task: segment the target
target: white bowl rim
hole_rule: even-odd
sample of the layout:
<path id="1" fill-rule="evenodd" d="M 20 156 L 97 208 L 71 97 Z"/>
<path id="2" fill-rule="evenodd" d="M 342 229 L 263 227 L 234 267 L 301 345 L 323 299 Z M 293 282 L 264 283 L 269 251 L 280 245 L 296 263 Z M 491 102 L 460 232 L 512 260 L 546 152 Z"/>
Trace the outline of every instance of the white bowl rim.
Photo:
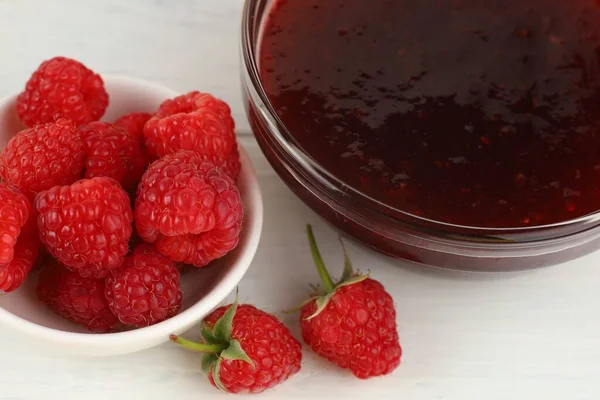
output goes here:
<path id="1" fill-rule="evenodd" d="M 219 281 L 209 293 L 193 305 L 175 316 L 154 325 L 122 332 L 98 334 L 92 333 L 79 333 L 60 330 L 36 324 L 11 313 L 0 306 L 0 321 L 1 325 L 13 328 L 30 336 L 56 343 L 75 346 L 98 347 L 117 345 L 124 348 L 130 343 L 134 349 L 137 341 L 163 337 L 166 342 L 171 333 L 180 333 L 181 329 L 190 327 L 217 307 L 224 298 L 234 290 L 245 274 L 251 263 L 258 248 L 263 224 L 263 203 L 257 175 L 247 152 L 238 142 L 242 167 L 240 179 L 245 179 L 247 188 L 246 199 L 246 204 L 252 204 L 253 216 L 245 221 L 244 229 L 248 237 L 246 244 L 236 262 L 242 268 L 234 268 Z M 135 84 L 168 93 L 172 92 L 173 97 L 180 93 L 156 83 L 140 79 L 117 75 L 103 74 L 103 81 L 108 81 Z M 14 100 L 17 95 L 9 95 L 0 99 L 0 104 Z"/>

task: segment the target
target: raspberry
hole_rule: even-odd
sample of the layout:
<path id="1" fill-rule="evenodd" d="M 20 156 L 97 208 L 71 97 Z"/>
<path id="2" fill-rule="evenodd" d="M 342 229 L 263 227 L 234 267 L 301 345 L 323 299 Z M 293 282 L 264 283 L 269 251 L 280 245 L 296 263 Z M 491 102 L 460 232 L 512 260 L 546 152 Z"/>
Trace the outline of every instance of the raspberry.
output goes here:
<path id="1" fill-rule="evenodd" d="M 29 199 L 33 199 L 38 192 L 49 189 L 57 185 L 65 185 L 70 184 L 81 178 L 84 162 L 83 144 L 78 133 L 70 121 L 62 118 L 53 123 L 45 124 L 21 131 L 10 140 L 0 155 L 0 177 L 18 187 Z"/>
<path id="2" fill-rule="evenodd" d="M 204 161 L 195 153 L 188 151 L 179 151 L 154 162 L 145 173 L 138 187 L 135 210 L 136 228 L 141 238 L 147 242 L 154 243 L 159 252 L 175 261 L 191 264 L 201 267 L 218 258 L 222 257 L 237 245 L 242 226 L 243 210 L 238 190 L 232 180 L 212 164 Z"/>
<path id="3" fill-rule="evenodd" d="M 233 130 L 235 126 L 233 119 L 231 117 L 231 111 L 229 106 L 223 101 L 209 94 L 193 91 L 186 94 L 178 96 L 173 99 L 167 99 L 160 105 L 154 116 L 158 118 L 163 118 L 181 113 L 189 114 L 202 109 L 209 109 L 213 111 L 222 118 L 224 123 L 228 126 L 229 129 Z"/>
<path id="4" fill-rule="evenodd" d="M 97 278 L 106 277 L 110 271 L 120 266 L 128 250 L 128 242 L 132 232 L 132 212 L 128 195 L 113 178 L 102 177 L 80 180 L 70 186 L 57 186 L 38 195 L 35 204 L 38 214 L 38 226 L 41 240 L 50 254 L 69 269 L 79 272 L 82 276 Z"/>
<path id="5" fill-rule="evenodd" d="M 301 321 L 302 335 L 305 342 L 313 351 L 342 368 L 348 369 L 357 377 L 363 379 L 388 374 L 398 367 L 402 353 L 396 326 L 396 314 L 392 298 L 385 290 L 382 284 L 364 275 L 354 275 L 350 261 L 346 254 L 346 269 L 340 282 L 334 285 L 324 265 L 316 245 L 310 226 L 308 232 L 311 250 L 321 277 L 324 291 L 303 306 L 301 312 Z"/>
<path id="6" fill-rule="evenodd" d="M 77 125 L 100 119 L 108 105 L 108 95 L 104 88 L 103 79 L 79 62 L 65 57 L 56 57 L 42 63 L 27 82 L 25 90 L 17 97 L 17 112 L 21 120 L 26 126 L 31 127 L 40 124 L 52 122 L 58 118 L 63 117 L 72 121 Z"/>
<path id="7" fill-rule="evenodd" d="M 181 307 L 182 296 L 180 285 L 180 274 L 174 263 L 169 259 L 159 254 L 150 245 L 139 245 L 131 255 L 126 258 L 122 266 L 111 276 L 107 278 L 105 295 L 114 314 L 118 316 L 122 323 L 139 327 L 148 326 L 160 322 L 177 314 Z"/>
<path id="8" fill-rule="evenodd" d="M 0 264 L 7 264 L 11 262 L 15 255 L 14 248 L 23 228 L 32 214 L 32 206 L 28 199 L 16 188 L 4 182 L 0 182 Z"/>
<path id="9" fill-rule="evenodd" d="M 14 247 L 14 258 L 9 262 L 4 264 L 0 264 L 0 291 L 10 292 L 20 287 L 36 262 L 40 248 L 40 244 L 39 239 L 35 225 L 35 219 L 30 217 L 20 234 Z M 1 225 L 4 227 L 7 225 Z"/>
<path id="10" fill-rule="evenodd" d="M 103 176 L 112 178 L 121 183 L 124 189 L 129 190 L 135 189 L 147 165 L 147 159 L 141 148 L 141 142 L 133 137 L 123 128 L 104 122 L 90 122 L 78 128 L 83 142 L 86 156 L 85 165 L 85 178 L 101 177 Z"/>
<path id="11" fill-rule="evenodd" d="M 114 125 L 124 128 L 129 134 L 137 139 L 141 142 L 143 141 L 144 135 L 143 137 L 144 126 L 148 120 L 153 116 L 148 113 L 130 113 L 123 116 L 114 122 Z"/>
<path id="12" fill-rule="evenodd" d="M 329 303 L 321 313 L 312 319 L 307 319 L 316 312 L 317 306 L 315 301 L 303 307 L 301 315 L 302 336 L 305 342 L 317 353 L 342 368 L 347 368 L 356 376 L 363 379 L 391 373 L 400 363 L 401 351 L 396 325 L 396 315 L 391 297 L 377 280 L 367 279 L 359 283 L 339 288 Z"/>
<path id="13" fill-rule="evenodd" d="M 85 278 L 75 272 L 70 271 L 62 267 L 54 260 L 50 260 L 41 272 L 37 288 L 37 294 L 39 299 L 59 315 L 75 323 L 86 327 L 95 333 L 103 333 L 115 331 L 120 325 L 118 318 L 111 312 L 104 294 L 105 288 L 105 280 L 99 279 Z"/>
<path id="14" fill-rule="evenodd" d="M 201 328 L 204 343 L 194 343 L 173 335 L 169 338 L 186 348 L 196 351 L 204 352 L 202 364 L 211 384 L 223 391 L 234 393 L 259 393 L 281 383 L 300 370 L 302 358 L 301 345 L 293 336 L 288 328 L 274 316 L 247 304 L 237 306 L 237 299 L 234 304 L 217 309 L 206 318 Z M 220 324 L 220 329 L 216 329 L 216 324 Z"/>
<path id="15" fill-rule="evenodd" d="M 146 139 L 146 144 L 151 154 L 161 157 L 179 150 L 191 150 L 200 154 L 229 156 L 234 150 L 236 142 L 234 130 L 235 125 L 228 105 L 222 101 L 210 95 L 195 91 L 164 102 L 153 117 L 146 124 L 144 128 L 144 135 Z"/>

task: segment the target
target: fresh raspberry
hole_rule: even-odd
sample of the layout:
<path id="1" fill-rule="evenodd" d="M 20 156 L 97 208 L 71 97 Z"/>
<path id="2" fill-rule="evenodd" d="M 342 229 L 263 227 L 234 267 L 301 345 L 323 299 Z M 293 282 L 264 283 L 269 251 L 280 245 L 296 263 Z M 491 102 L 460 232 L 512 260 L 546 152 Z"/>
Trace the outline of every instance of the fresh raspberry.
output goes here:
<path id="1" fill-rule="evenodd" d="M 130 113 L 121 117 L 114 122 L 115 125 L 124 128 L 129 134 L 137 139 L 142 142 L 144 138 L 144 127 L 146 123 L 152 116 L 151 114 L 147 113 Z"/>
<path id="2" fill-rule="evenodd" d="M 8 263 L 0 264 L 0 291 L 10 292 L 20 287 L 33 267 L 36 262 L 40 248 L 40 243 L 35 224 L 35 219 L 30 217 L 21 232 L 14 247 L 14 258 Z M 7 227 L 3 223 L 2 227 Z"/>
<path id="3" fill-rule="evenodd" d="M 225 123 L 229 129 L 233 130 L 235 126 L 233 119 L 231 117 L 231 109 L 225 102 L 207 93 L 202 93 L 198 91 L 193 91 L 186 94 L 178 96 L 172 99 L 165 100 L 159 107 L 154 116 L 158 118 L 163 118 L 181 113 L 189 114 L 202 109 L 209 109 L 213 111 L 223 119 L 223 123 Z"/>
<path id="4" fill-rule="evenodd" d="M 151 154 L 161 157 L 179 150 L 191 150 L 200 154 L 228 156 L 233 152 L 236 145 L 234 129 L 234 124 L 229 106 L 224 102 L 210 95 L 195 91 L 164 102 L 153 117 L 145 124 L 144 131 L 147 146 Z"/>
<path id="5" fill-rule="evenodd" d="M 49 189 L 57 185 L 65 185 L 70 184 L 81 178 L 84 162 L 84 156 L 83 146 L 79 134 L 70 121 L 62 118 L 53 123 L 45 124 L 21 131 L 10 140 L 0 155 L 0 177 L 18 187 L 31 201 L 38 192 Z"/>
<path id="6" fill-rule="evenodd" d="M 209 315 L 203 323 L 201 329 L 204 343 L 194 343 L 173 335 L 169 338 L 173 341 L 192 350 L 203 352 L 203 368 L 208 375 L 209 381 L 220 390 L 232 393 L 259 393 L 282 382 L 299 371 L 301 367 L 302 354 L 300 343 L 294 338 L 289 329 L 274 316 L 247 304 L 237 306 L 237 302 L 231 305 L 219 308 Z M 218 322 L 221 329 L 215 329 Z"/>
<path id="7" fill-rule="evenodd" d="M 399 366 L 402 352 L 396 325 L 396 314 L 392 298 L 380 283 L 364 275 L 355 275 L 352 271 L 351 263 L 346 255 L 346 268 L 342 280 L 334 285 L 324 265 L 316 245 L 312 231 L 309 226 L 309 241 L 322 281 L 324 292 L 319 296 L 322 300 L 315 298 L 302 307 L 301 314 L 302 335 L 305 342 L 313 351 L 342 368 L 348 369 L 357 377 L 363 379 L 388 374 Z"/>
<path id="8" fill-rule="evenodd" d="M 44 267 L 40 275 L 37 290 L 38 298 L 60 316 L 85 327 L 96 333 L 103 333 L 115 331 L 120 325 L 118 318 L 111 312 L 107 301 L 104 296 L 105 286 L 105 280 L 88 278 L 83 277 L 77 273 L 68 270 L 59 265 L 56 261 L 51 259 Z"/>
<path id="9" fill-rule="evenodd" d="M 31 127 L 40 124 L 52 122 L 58 118 L 63 117 L 72 121 L 77 125 L 100 119 L 108 105 L 108 95 L 104 88 L 103 79 L 79 62 L 65 57 L 56 57 L 42 63 L 27 82 L 25 90 L 17 98 L 17 112 L 21 120 L 26 126 Z"/>
<path id="10" fill-rule="evenodd" d="M 392 298 L 377 280 L 367 279 L 356 284 L 340 287 L 323 311 L 311 319 L 307 319 L 316 312 L 318 304 L 314 301 L 303 307 L 301 315 L 302 336 L 305 342 L 318 354 L 341 367 L 349 369 L 358 377 L 364 379 L 375 376 L 389 374 L 400 364 L 401 350 L 396 325 L 396 315 Z"/>
<path id="11" fill-rule="evenodd" d="M 132 232 L 132 212 L 128 195 L 113 178 L 102 177 L 79 180 L 70 186 L 57 186 L 38 195 L 35 204 L 38 214 L 38 226 L 41 240 L 50 254 L 69 269 L 79 272 L 82 276 L 97 278 L 106 277 L 110 271 L 120 266 L 128 250 L 128 242 Z"/>
<path id="12" fill-rule="evenodd" d="M 32 207 L 30 201 L 16 188 L 5 182 L 0 182 L 0 264 L 7 264 L 12 261 L 15 255 L 14 248 L 23 228 L 32 214 Z"/>
<path id="13" fill-rule="evenodd" d="M 136 228 L 141 238 L 147 242 L 154 243 L 159 252 L 175 261 L 191 264 L 201 267 L 226 254 L 237 245 L 242 226 L 243 209 L 238 190 L 231 179 L 212 164 L 204 161 L 195 153 L 188 151 L 180 151 L 155 161 L 145 173 L 138 187 L 135 209 Z"/>
<path id="14" fill-rule="evenodd" d="M 143 327 L 155 324 L 176 315 L 181 307 L 182 295 L 180 285 L 180 274 L 173 261 L 159 254 L 150 245 L 140 245 L 125 260 L 122 266 L 111 276 L 107 278 L 105 295 L 108 300 L 110 308 L 122 323 L 139 327 Z"/>
<path id="15" fill-rule="evenodd" d="M 112 178 L 120 182 L 125 190 L 131 190 L 135 188 L 147 166 L 147 159 L 141 148 L 141 142 L 129 134 L 125 129 L 109 123 L 94 121 L 79 127 L 80 136 L 84 144 L 84 150 L 86 155 L 85 166 L 85 178 L 101 177 L 103 176 Z"/>

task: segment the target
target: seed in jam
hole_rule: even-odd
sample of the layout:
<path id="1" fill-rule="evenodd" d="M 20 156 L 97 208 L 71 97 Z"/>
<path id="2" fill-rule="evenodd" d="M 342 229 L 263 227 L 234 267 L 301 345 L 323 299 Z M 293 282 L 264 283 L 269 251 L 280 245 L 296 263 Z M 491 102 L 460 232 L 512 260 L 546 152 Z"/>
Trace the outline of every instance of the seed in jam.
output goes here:
<path id="1" fill-rule="evenodd" d="M 272 106 L 304 150 L 323 166 L 347 184 L 392 207 L 428 219 L 460 225 L 496 228 L 545 225 L 565 221 L 600 210 L 600 3 L 593 0 L 280 0 L 274 2 L 264 27 L 260 50 L 261 77 Z"/>

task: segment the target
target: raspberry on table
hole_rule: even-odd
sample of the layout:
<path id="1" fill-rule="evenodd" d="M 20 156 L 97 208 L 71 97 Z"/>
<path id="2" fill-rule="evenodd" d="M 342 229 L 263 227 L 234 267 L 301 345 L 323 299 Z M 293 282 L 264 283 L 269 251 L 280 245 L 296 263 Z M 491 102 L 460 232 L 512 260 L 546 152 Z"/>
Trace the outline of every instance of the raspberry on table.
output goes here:
<path id="1" fill-rule="evenodd" d="M 124 115 L 115 121 L 114 125 L 124 128 L 129 134 L 137 139 L 142 143 L 144 138 L 143 134 L 145 123 L 153 116 L 150 113 L 138 112 L 136 113 L 131 113 Z"/>
<path id="2" fill-rule="evenodd" d="M 121 326 L 118 319 L 111 311 L 104 295 L 105 289 L 105 279 L 86 278 L 75 272 L 65 269 L 55 260 L 51 259 L 43 268 L 39 278 L 37 293 L 39 299 L 60 316 L 75 323 L 86 327 L 96 333 L 113 332 Z"/>
<path id="3" fill-rule="evenodd" d="M 35 206 L 39 215 L 37 221 L 41 240 L 50 254 L 66 267 L 86 277 L 100 278 L 105 277 L 113 270 L 119 267 L 128 251 L 128 242 L 132 233 L 133 216 L 128 195 L 114 179 L 106 177 L 97 177 L 90 179 L 83 179 L 69 186 L 57 186 L 47 191 L 41 192 L 36 199 Z"/>
<path id="4" fill-rule="evenodd" d="M 237 145 L 234 130 L 235 126 L 229 106 L 224 102 L 208 94 L 195 91 L 165 101 L 151 119 L 145 124 L 144 131 L 147 146 L 151 154 L 161 157 L 179 150 L 191 150 L 200 154 L 229 156 Z"/>
<path id="5" fill-rule="evenodd" d="M 177 262 L 182 262 L 201 267 L 225 255 L 237 245 L 242 227 L 243 209 L 239 193 L 232 179 L 211 163 L 202 160 L 196 153 L 189 151 L 178 151 L 154 162 L 145 173 L 138 187 L 135 209 L 135 221 L 137 230 L 141 238 L 147 242 L 154 243 L 158 252 Z"/>
<path id="6" fill-rule="evenodd" d="M 366 275 L 355 274 L 351 262 L 344 249 L 345 261 L 344 272 L 340 281 L 334 283 L 321 258 L 311 227 L 307 226 L 307 232 L 311 250 L 322 283 L 322 291 L 302 306 L 300 322 L 304 341 L 316 353 L 342 368 L 348 369 L 357 377 L 362 379 L 389 374 L 400 365 L 402 352 L 396 325 L 396 313 L 393 300 L 382 284 Z"/>
<path id="7" fill-rule="evenodd" d="M 70 184 L 81 178 L 84 164 L 84 156 L 83 144 L 79 134 L 71 122 L 63 118 L 55 122 L 37 126 L 21 131 L 10 140 L 0 155 L 0 177 L 4 180 L 19 188 L 31 201 L 38 192 L 49 189 L 57 185 L 65 185 Z"/>
<path id="8" fill-rule="evenodd" d="M 83 125 L 78 128 L 83 144 L 86 157 L 84 178 L 103 177 L 109 177 L 114 179 L 122 185 L 125 190 L 134 190 L 147 166 L 147 155 L 142 151 L 141 142 L 131 135 L 123 128 L 109 123 L 95 121 Z"/>
<path id="9" fill-rule="evenodd" d="M 0 291 L 9 292 L 13 291 L 20 287 L 35 264 L 40 250 L 40 243 L 35 223 L 35 219 L 30 217 L 25 225 L 22 229 L 20 234 L 14 247 L 14 256 L 10 262 L 6 263 L 0 263 Z"/>
<path id="10" fill-rule="evenodd" d="M 107 278 L 105 294 L 112 312 L 116 315 L 122 323 L 139 327 L 143 327 L 155 324 L 176 315 L 181 307 L 182 296 L 180 284 L 180 273 L 174 262 L 159 253 L 150 245 L 145 244 L 137 246 L 132 254 L 126 258 L 122 266 Z"/>
<path id="11" fill-rule="evenodd" d="M 101 119 L 108 105 L 108 97 L 102 78 L 79 62 L 65 57 L 56 57 L 42 63 L 27 82 L 25 89 L 17 98 L 17 113 L 22 122 L 29 127 L 54 121 L 59 118 L 63 117 L 72 121 L 77 125 Z"/>
<path id="12" fill-rule="evenodd" d="M 243 304 L 238 307 L 234 317 L 231 338 L 239 340 L 248 357 L 253 361 L 255 368 L 249 368 L 248 364 L 242 360 L 225 360 L 220 365 L 220 379 L 222 384 L 228 392 L 237 393 L 245 392 L 259 393 L 282 382 L 299 371 L 301 367 L 302 356 L 300 343 L 295 339 L 287 327 L 280 322 L 276 317 L 261 310 L 252 305 Z M 224 306 L 211 313 L 205 321 L 206 326 L 214 328 L 216 322 L 227 310 L 230 306 Z M 208 377 L 214 386 L 214 369 Z"/>
<path id="13" fill-rule="evenodd" d="M 385 290 L 380 282 L 372 279 L 367 279 L 358 283 L 341 287 L 335 291 L 335 295 L 321 313 L 313 318 L 308 318 L 318 310 L 315 300 L 302 308 L 301 317 L 302 336 L 305 342 L 316 353 L 342 368 L 348 369 L 357 377 L 362 379 L 389 374 L 399 366 L 402 352 L 396 326 L 396 316 L 392 298 Z"/>
<path id="14" fill-rule="evenodd" d="M 234 303 L 217 309 L 204 320 L 201 326 L 202 343 L 195 343 L 174 335 L 170 335 L 170 339 L 188 349 L 203 353 L 202 367 L 212 385 L 223 391 L 231 393 L 260 393 L 285 381 L 301 369 L 302 351 L 300 344 L 285 325 L 274 316 L 248 304 L 237 305 L 237 298 Z"/>

